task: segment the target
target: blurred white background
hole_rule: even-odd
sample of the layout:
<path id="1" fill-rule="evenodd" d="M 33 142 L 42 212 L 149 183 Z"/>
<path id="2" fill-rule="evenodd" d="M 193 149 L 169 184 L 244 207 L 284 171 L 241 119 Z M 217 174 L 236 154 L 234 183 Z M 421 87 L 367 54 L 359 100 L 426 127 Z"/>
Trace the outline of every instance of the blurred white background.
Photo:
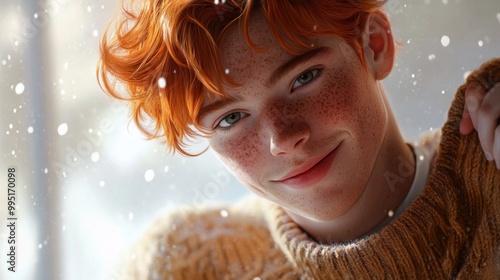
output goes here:
<path id="1" fill-rule="evenodd" d="M 145 140 L 129 122 L 127 108 L 103 94 L 96 81 L 95 69 L 98 58 L 98 42 L 106 24 L 118 9 L 118 1 L 45 0 L 37 1 L 0 0 L 2 15 L 0 19 L 0 92 L 1 99 L 0 130 L 0 279 L 117 279 L 114 268 L 122 253 L 157 215 L 175 207 L 195 208 L 207 203 L 236 201 L 248 193 L 215 157 L 210 151 L 198 158 L 185 158 L 168 154 L 159 142 Z M 402 44 L 394 71 L 384 83 L 405 136 L 410 142 L 422 132 L 442 126 L 456 88 L 463 82 L 467 72 L 474 69 L 487 59 L 500 56 L 500 1 L 430 0 L 409 1 L 391 0 L 387 5 L 396 38 Z M 10 165 L 17 167 L 17 261 L 15 274 L 7 270 L 7 169 Z"/>

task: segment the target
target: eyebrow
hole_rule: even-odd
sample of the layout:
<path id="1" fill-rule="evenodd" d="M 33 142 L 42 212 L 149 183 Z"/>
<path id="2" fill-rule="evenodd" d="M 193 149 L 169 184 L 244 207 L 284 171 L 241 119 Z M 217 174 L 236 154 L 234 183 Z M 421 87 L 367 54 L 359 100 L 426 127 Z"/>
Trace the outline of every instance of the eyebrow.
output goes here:
<path id="1" fill-rule="evenodd" d="M 213 112 L 230 105 L 235 103 L 241 100 L 242 99 L 238 96 L 227 96 L 222 99 L 217 100 L 210 104 L 202 107 L 199 112 L 197 118 L 200 123 L 205 117 Z"/>
<path id="2" fill-rule="evenodd" d="M 269 88 L 274 86 L 278 80 L 282 79 L 285 76 L 295 68 L 301 64 L 305 63 L 315 58 L 325 56 L 330 52 L 330 48 L 326 47 L 321 47 L 306 52 L 300 55 L 294 57 L 287 61 L 276 69 L 271 75 L 269 79 L 263 84 Z"/>

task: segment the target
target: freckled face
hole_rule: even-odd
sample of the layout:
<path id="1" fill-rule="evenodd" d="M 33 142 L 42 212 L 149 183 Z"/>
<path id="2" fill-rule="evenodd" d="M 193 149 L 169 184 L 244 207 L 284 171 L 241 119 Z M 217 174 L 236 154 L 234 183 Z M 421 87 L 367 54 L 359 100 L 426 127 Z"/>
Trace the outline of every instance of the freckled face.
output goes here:
<path id="1" fill-rule="evenodd" d="M 225 87 L 226 92 L 234 101 L 206 114 L 201 121 L 204 126 L 215 129 L 216 133 L 209 140 L 209 144 L 223 162 L 231 169 L 238 179 L 259 195 L 277 203 L 299 215 L 316 220 L 330 220 L 345 214 L 358 200 L 368 182 L 385 134 L 388 116 L 377 82 L 369 71 L 365 70 L 351 47 L 336 37 L 319 37 L 310 42 L 321 51 L 291 68 L 273 83 L 269 85 L 269 80 L 275 71 L 294 57 L 282 50 L 270 33 L 264 17 L 257 15 L 250 24 L 250 33 L 253 41 L 266 48 L 266 52 L 256 53 L 249 49 L 239 29 L 235 28 L 229 32 L 222 49 L 224 66 L 230 70 L 229 75 L 242 85 L 236 88 Z M 205 101 L 204 107 L 210 105 L 214 100 Z"/>

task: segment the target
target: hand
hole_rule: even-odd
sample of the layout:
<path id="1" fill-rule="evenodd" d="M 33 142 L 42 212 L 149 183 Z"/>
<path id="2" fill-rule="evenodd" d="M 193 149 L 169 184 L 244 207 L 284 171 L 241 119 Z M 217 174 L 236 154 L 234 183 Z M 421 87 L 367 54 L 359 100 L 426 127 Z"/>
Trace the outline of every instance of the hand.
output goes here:
<path id="1" fill-rule="evenodd" d="M 497 169 L 500 169 L 500 83 L 498 83 L 486 93 L 482 86 L 476 83 L 472 83 L 466 88 L 465 95 L 465 103 L 464 110 L 460 126 L 460 132 L 465 135 L 471 133 L 474 129 L 477 130 L 479 139 L 487 160 L 490 161 L 495 161 Z"/>

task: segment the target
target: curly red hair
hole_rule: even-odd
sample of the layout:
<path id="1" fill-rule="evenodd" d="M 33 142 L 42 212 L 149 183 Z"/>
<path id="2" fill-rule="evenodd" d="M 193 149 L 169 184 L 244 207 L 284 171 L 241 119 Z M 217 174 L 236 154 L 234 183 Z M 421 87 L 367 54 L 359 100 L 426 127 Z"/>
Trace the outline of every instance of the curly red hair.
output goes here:
<path id="1" fill-rule="evenodd" d="M 134 120 L 138 126 L 150 139 L 165 137 L 167 146 L 172 150 L 185 155 L 193 155 L 186 151 L 188 139 L 193 137 L 207 135 L 199 123 L 197 117 L 205 98 L 211 94 L 224 96 L 223 85 L 236 84 L 224 71 L 220 61 L 220 46 L 228 29 L 234 26 L 240 26 L 247 42 L 255 51 L 265 51 L 251 41 L 248 30 L 251 13 L 258 11 L 262 12 L 268 20 L 271 32 L 281 47 L 287 52 L 294 55 L 299 54 L 311 48 L 307 38 L 320 35 L 336 35 L 353 47 L 363 64 L 364 60 L 362 49 L 362 33 L 370 14 L 379 13 L 386 19 L 385 15 L 381 10 L 385 0 L 279 0 L 226 0 L 164 0 L 131 0 L 127 8 L 122 2 L 123 17 L 118 20 L 116 27 L 109 25 L 104 34 L 100 46 L 101 57 L 97 72 L 101 87 L 113 97 L 130 101 Z M 117 82 L 125 86 L 126 92 L 120 92 Z M 148 117 L 151 123 L 143 123 Z"/>

